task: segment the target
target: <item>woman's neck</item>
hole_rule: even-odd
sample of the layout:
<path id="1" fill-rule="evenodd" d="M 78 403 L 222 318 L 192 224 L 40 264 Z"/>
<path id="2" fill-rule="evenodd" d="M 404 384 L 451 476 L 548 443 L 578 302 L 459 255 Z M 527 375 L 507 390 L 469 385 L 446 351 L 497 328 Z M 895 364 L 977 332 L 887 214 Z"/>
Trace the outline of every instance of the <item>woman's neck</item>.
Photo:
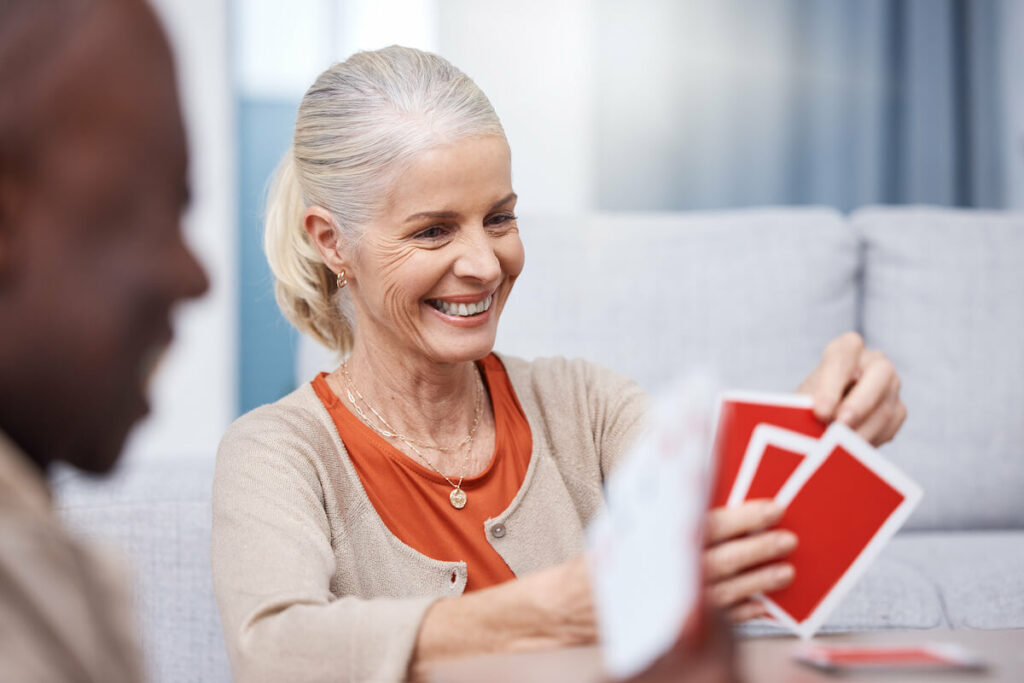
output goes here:
<path id="1" fill-rule="evenodd" d="M 399 433 L 414 440 L 449 446 L 462 440 L 471 428 L 475 417 L 477 401 L 481 399 L 477 385 L 480 380 L 474 362 L 436 363 L 419 355 L 391 353 L 383 350 L 371 352 L 357 342 L 345 365 L 331 374 L 336 386 L 343 388 L 339 395 L 346 396 L 349 383 L 367 403 L 362 408 L 372 407 Z"/>

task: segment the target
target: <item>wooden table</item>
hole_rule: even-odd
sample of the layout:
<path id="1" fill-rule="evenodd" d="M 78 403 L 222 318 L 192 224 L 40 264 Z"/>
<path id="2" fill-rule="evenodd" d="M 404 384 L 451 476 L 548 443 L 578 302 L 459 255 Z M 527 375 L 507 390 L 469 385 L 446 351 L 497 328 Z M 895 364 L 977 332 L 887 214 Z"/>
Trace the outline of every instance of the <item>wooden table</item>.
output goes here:
<path id="1" fill-rule="evenodd" d="M 753 683 L 816 683 L 840 680 L 876 683 L 919 683 L 934 681 L 945 683 L 1021 683 L 1024 679 L 1024 629 L 996 631 L 962 630 L 883 631 L 867 633 L 818 636 L 813 642 L 841 644 L 895 644 L 957 643 L 980 655 L 990 666 L 983 672 L 948 673 L 912 673 L 894 674 L 869 672 L 838 675 L 823 673 L 791 660 L 791 653 L 800 641 L 791 637 L 771 637 L 740 639 L 738 646 L 742 679 Z M 445 662 L 431 669 L 425 679 L 431 683 L 564 683 L 568 682 L 595 683 L 603 680 L 597 647 L 587 647 L 526 654 L 492 655 Z"/>

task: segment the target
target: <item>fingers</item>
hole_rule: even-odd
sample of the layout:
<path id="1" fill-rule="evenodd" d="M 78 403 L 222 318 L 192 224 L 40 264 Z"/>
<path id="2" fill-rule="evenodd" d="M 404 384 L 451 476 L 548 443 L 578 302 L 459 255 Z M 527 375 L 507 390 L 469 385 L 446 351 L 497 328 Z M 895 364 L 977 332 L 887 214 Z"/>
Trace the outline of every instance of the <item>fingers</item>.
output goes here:
<path id="1" fill-rule="evenodd" d="M 705 551 L 704 560 L 706 580 L 716 581 L 739 574 L 746 570 L 786 556 L 791 553 L 797 544 L 797 537 L 791 531 L 780 530 L 765 532 L 719 544 Z"/>
<path id="2" fill-rule="evenodd" d="M 812 392 L 815 417 L 824 422 L 829 422 L 834 418 L 836 409 L 848 387 L 859 378 L 861 354 L 864 350 L 864 341 L 856 332 L 848 332 L 833 340 L 826 346 L 817 369 L 802 387 Z"/>
<path id="3" fill-rule="evenodd" d="M 708 537 L 710 545 L 703 556 L 707 600 L 717 608 L 730 608 L 730 618 L 741 621 L 763 615 L 759 604 L 750 601 L 751 596 L 761 592 L 776 590 L 789 584 L 794 576 L 792 565 L 776 562 L 791 553 L 797 545 L 796 535 L 786 530 L 764 531 L 780 519 L 784 510 L 770 500 L 749 501 L 735 508 L 717 508 L 708 514 Z"/>
<path id="4" fill-rule="evenodd" d="M 783 508 L 768 500 L 748 501 L 738 507 L 726 508 L 717 508 L 710 511 L 707 516 L 706 527 L 706 539 L 708 544 L 713 544 L 750 533 L 766 529 L 778 522 L 784 512 Z"/>
<path id="5" fill-rule="evenodd" d="M 899 393 L 899 380 L 892 362 L 880 351 L 863 351 L 860 360 L 860 378 L 842 401 L 837 410 L 837 419 L 853 429 L 857 428 L 864 420 L 872 415 L 884 400 Z"/>
<path id="6" fill-rule="evenodd" d="M 726 608 L 748 600 L 757 593 L 776 591 L 787 586 L 792 582 L 794 575 L 794 569 L 792 565 L 781 563 L 776 563 L 741 574 L 733 578 L 712 584 L 706 590 L 707 599 L 715 607 Z"/>
<path id="7" fill-rule="evenodd" d="M 899 396 L 901 383 L 893 364 L 883 353 L 876 351 L 863 351 L 861 361 L 861 377 L 837 408 L 837 419 L 852 428 L 873 445 L 878 446 L 892 439 L 904 422 L 907 412 Z"/>
<path id="8" fill-rule="evenodd" d="M 856 430 L 860 436 L 876 447 L 890 441 L 900 429 L 907 416 L 907 409 L 900 399 L 897 392 L 893 391 L 889 393 L 872 414 L 862 421 Z"/>
<path id="9" fill-rule="evenodd" d="M 885 426 L 868 440 L 874 445 L 879 446 L 893 439 L 899 431 L 906 420 L 908 412 L 906 406 L 900 401 L 898 405 L 891 415 Z"/>
<path id="10" fill-rule="evenodd" d="M 755 600 L 748 600 L 726 610 L 726 616 L 732 623 L 740 623 L 754 619 L 764 617 L 768 615 L 768 611 L 762 602 Z"/>
<path id="11" fill-rule="evenodd" d="M 865 349 L 863 339 L 857 334 L 852 332 L 839 336 L 827 345 L 818 367 L 801 385 L 798 391 L 812 395 L 815 417 L 826 423 L 835 419 L 854 429 L 873 445 L 878 446 L 892 439 L 905 421 L 906 409 L 899 396 L 900 380 L 891 361 L 880 351 Z"/>

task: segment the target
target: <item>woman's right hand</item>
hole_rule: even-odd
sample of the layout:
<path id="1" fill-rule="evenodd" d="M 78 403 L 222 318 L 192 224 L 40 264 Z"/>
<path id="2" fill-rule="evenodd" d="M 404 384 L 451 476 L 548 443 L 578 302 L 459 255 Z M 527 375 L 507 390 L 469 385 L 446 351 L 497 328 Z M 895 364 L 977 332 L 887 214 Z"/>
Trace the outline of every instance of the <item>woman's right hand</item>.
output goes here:
<path id="1" fill-rule="evenodd" d="M 586 559 L 580 556 L 565 563 L 534 572 L 520 578 L 453 598 L 438 600 L 426 612 L 418 634 L 411 672 L 416 676 L 433 662 L 450 657 L 493 652 L 530 651 L 593 644 L 597 638 L 596 616 Z"/>
<path id="2" fill-rule="evenodd" d="M 781 589 L 793 582 L 794 566 L 781 561 L 794 550 L 798 538 L 790 531 L 770 529 L 782 516 L 784 509 L 769 500 L 755 500 L 733 508 L 718 508 L 708 512 L 704 566 L 707 599 L 712 606 L 722 609 L 731 621 L 738 622 L 764 616 L 766 612 L 762 604 L 752 599 L 754 594 Z"/>
<path id="3" fill-rule="evenodd" d="M 593 644 L 597 639 L 597 623 L 591 581 L 585 557 L 581 555 L 572 560 L 534 573 L 517 580 L 515 590 L 521 591 L 522 600 L 533 605 L 532 610 L 536 616 L 536 635 L 521 640 L 511 649 L 545 649 L 551 647 L 567 647 Z"/>

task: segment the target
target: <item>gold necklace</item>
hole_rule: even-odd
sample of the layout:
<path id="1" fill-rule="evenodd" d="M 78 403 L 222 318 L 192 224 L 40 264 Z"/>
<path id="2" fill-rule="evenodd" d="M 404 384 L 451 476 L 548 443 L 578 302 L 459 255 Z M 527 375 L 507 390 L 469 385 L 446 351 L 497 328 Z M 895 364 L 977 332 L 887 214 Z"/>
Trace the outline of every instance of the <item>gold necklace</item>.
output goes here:
<path id="1" fill-rule="evenodd" d="M 378 428 L 372 425 L 375 431 L 387 438 L 395 438 L 401 440 L 405 443 L 435 450 L 444 453 L 456 452 L 464 446 L 472 443 L 479 425 L 482 414 L 483 403 L 480 399 L 482 394 L 482 383 L 477 373 L 476 394 L 476 403 L 474 421 L 467 436 L 456 445 L 447 447 L 415 440 L 398 432 L 363 396 L 355 386 L 348 372 L 347 362 L 342 364 L 341 368 L 349 393 L 349 401 L 355 406 L 356 402 L 352 397 L 352 392 L 365 404 L 384 428 Z M 359 417 L 365 417 L 364 413 Z M 369 423 L 365 418 L 364 422 Z"/>
<path id="2" fill-rule="evenodd" d="M 348 372 L 346 361 L 341 367 L 346 386 L 347 398 L 361 420 L 382 437 L 397 439 L 410 448 L 422 462 L 443 478 L 453 489 L 449 495 L 450 504 L 457 509 L 462 509 L 466 505 L 467 495 L 461 487 L 472 449 L 471 446 L 479 424 L 482 412 L 482 381 L 477 372 L 475 417 L 468 436 L 455 446 L 445 447 L 414 440 L 398 432 L 362 395 L 355 386 Z M 417 444 L 424 447 L 444 452 L 453 452 L 465 445 L 466 450 L 458 483 L 454 482 L 438 468 L 417 448 Z M 384 427 L 380 427 L 364 413 L 356 400 L 356 396 L 368 408 Z"/>

